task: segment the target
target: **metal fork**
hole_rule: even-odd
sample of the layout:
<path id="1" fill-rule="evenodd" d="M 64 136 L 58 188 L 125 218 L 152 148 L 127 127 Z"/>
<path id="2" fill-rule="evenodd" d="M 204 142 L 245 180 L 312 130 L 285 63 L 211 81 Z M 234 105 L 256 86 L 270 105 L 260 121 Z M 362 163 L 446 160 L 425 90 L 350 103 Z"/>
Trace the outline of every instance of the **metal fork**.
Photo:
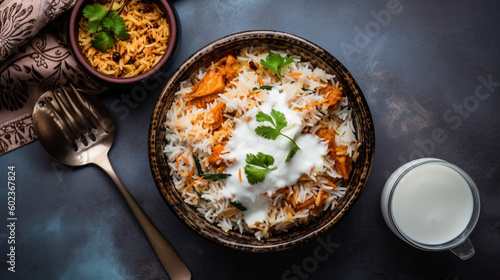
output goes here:
<path id="1" fill-rule="evenodd" d="M 191 279 L 191 273 L 176 252 L 149 219 L 119 179 L 112 167 L 108 157 L 108 152 L 112 145 L 114 137 L 114 125 L 110 114 L 106 106 L 93 96 L 77 90 L 72 84 L 53 91 L 46 92 L 40 96 L 35 106 L 33 114 L 33 123 L 38 140 L 52 157 L 62 163 L 72 166 L 79 166 L 92 163 L 98 166 L 108 174 L 117 186 L 145 233 L 164 268 L 171 279 Z"/>

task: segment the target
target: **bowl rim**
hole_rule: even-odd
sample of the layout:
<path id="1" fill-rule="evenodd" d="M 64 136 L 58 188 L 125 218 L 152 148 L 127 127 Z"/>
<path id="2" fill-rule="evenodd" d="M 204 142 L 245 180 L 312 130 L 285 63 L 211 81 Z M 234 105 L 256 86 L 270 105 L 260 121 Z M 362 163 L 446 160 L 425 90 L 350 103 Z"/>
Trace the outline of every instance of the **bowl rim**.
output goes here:
<path id="1" fill-rule="evenodd" d="M 375 139 L 375 134 L 372 117 L 367 103 L 357 83 L 345 66 L 332 55 L 317 45 L 301 37 L 286 32 L 270 30 L 251 30 L 230 34 L 214 41 L 201 48 L 186 59 L 173 74 L 165 85 L 155 105 L 152 115 L 149 130 L 149 158 L 152 175 L 158 190 L 163 199 L 168 206 L 183 223 L 200 235 L 214 242 L 230 248 L 242 251 L 262 253 L 261 252 L 279 251 L 292 248 L 311 240 L 323 234 L 334 226 L 346 213 L 352 205 L 359 197 L 366 184 L 370 174 L 374 157 Z M 164 105 L 168 105 L 167 113 L 170 108 L 172 102 L 164 102 L 168 97 L 168 91 L 172 86 L 174 91 L 177 86 L 178 80 L 183 73 L 207 52 L 216 47 L 222 47 L 249 36 L 251 40 L 267 38 L 273 40 L 282 41 L 286 38 L 296 42 L 300 42 L 317 51 L 315 55 L 325 56 L 348 74 L 351 79 L 350 85 L 357 90 L 356 101 L 361 104 L 366 113 L 367 127 L 363 128 L 367 135 L 367 139 L 371 146 L 363 166 L 363 177 L 356 187 L 355 193 L 343 201 L 342 205 L 338 205 L 341 209 L 331 220 L 326 222 L 321 226 L 303 235 L 296 234 L 292 231 L 288 233 L 279 234 L 275 236 L 291 235 L 297 238 L 284 242 L 280 241 L 266 244 L 266 239 L 260 244 L 244 244 L 231 239 L 230 235 L 219 229 L 216 233 L 223 234 L 223 238 L 219 236 L 210 231 L 212 227 L 207 231 L 203 231 L 203 225 L 207 223 L 212 224 L 205 220 L 197 219 L 194 224 L 189 222 L 189 217 L 186 217 L 189 206 L 183 202 L 182 198 L 178 201 L 169 201 L 168 194 L 164 192 L 164 179 L 170 182 L 171 178 L 162 178 L 159 169 L 157 151 L 163 151 L 163 146 L 159 147 L 163 139 L 157 139 L 157 129 L 162 129 L 165 115 L 161 115 Z M 313 221 L 312 225 L 319 222 L 326 215 L 322 214 L 318 220 Z M 174 196 L 179 196 L 178 191 L 174 189 Z M 224 238 L 229 236 L 229 239 Z"/>
<path id="2" fill-rule="evenodd" d="M 167 49 L 158 63 L 146 72 L 133 77 L 121 78 L 108 76 L 99 72 L 89 63 L 87 59 L 82 53 L 78 41 L 78 32 L 76 32 L 83 8 L 84 3 L 88 2 L 92 2 L 92 0 L 77 0 L 70 15 L 69 26 L 69 35 L 71 50 L 77 61 L 81 65 L 90 73 L 98 79 L 108 84 L 113 84 L 124 85 L 137 83 L 153 75 L 163 68 L 163 67 L 172 56 L 173 54 L 177 39 L 178 27 L 176 16 L 170 4 L 165 0 L 153 0 L 159 2 L 161 8 L 164 12 L 168 22 L 170 31 Z"/>

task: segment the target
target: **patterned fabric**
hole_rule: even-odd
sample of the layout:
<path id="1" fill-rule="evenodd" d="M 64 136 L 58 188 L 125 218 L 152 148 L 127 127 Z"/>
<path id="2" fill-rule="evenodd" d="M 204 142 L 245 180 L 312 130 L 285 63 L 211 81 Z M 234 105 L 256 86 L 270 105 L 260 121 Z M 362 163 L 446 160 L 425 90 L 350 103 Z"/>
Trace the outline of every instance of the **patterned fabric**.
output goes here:
<path id="1" fill-rule="evenodd" d="M 61 14 L 74 6 L 76 0 L 44 0 L 40 1 L 32 0 L 25 1 L 15 0 L 5 0 L 0 2 L 0 62 L 4 60 L 11 54 L 15 52 L 19 46 L 31 38 L 47 24 L 56 18 Z"/>
<path id="2" fill-rule="evenodd" d="M 0 155 L 19 147 L 36 139 L 33 129 L 31 116 L 34 104 L 40 94 L 55 88 L 70 81 L 83 89 L 87 89 L 91 92 L 101 92 L 106 89 L 90 77 L 78 64 L 69 50 L 69 42 L 67 38 L 67 31 L 69 12 L 60 17 L 60 15 L 74 6 L 76 0 L 44 0 L 40 1 L 0 0 Z"/>

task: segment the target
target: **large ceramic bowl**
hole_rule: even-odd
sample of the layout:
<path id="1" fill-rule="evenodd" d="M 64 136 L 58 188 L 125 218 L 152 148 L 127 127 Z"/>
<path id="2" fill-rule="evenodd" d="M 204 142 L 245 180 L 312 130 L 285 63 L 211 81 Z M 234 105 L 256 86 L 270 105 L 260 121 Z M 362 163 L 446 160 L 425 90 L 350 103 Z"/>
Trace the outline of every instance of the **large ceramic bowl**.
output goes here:
<path id="1" fill-rule="evenodd" d="M 95 78 L 103 84 L 107 86 L 124 86 L 136 84 L 145 80 L 166 67 L 174 54 L 174 52 L 177 42 L 177 35 L 178 31 L 177 20 L 173 9 L 166 0 L 154 0 L 163 12 L 167 19 L 169 26 L 169 36 L 167 49 L 157 64 L 147 71 L 135 76 L 124 78 L 108 76 L 100 72 L 94 67 L 92 65 L 83 53 L 78 42 L 78 34 L 79 22 L 83 14 L 83 10 L 86 5 L 96 2 L 95 0 L 78 0 L 75 5 L 71 14 L 69 26 L 69 38 L 72 52 L 79 64 Z"/>
<path id="2" fill-rule="evenodd" d="M 374 152 L 374 127 L 367 103 L 358 85 L 347 69 L 334 57 L 322 48 L 302 38 L 283 32 L 257 30 L 238 33 L 220 39 L 202 48 L 186 60 L 173 75 L 164 88 L 154 109 L 150 125 L 149 144 L 149 156 L 152 173 L 156 184 L 162 197 L 175 214 L 190 228 L 201 235 L 219 244 L 243 251 L 261 252 L 276 251 L 290 248 L 310 240 L 331 229 L 347 212 L 353 205 L 366 184 L 371 169 Z M 166 157 L 163 152 L 166 142 L 164 124 L 166 120 L 166 116 L 181 81 L 188 79 L 191 75 L 201 67 L 207 67 L 211 62 L 245 47 L 252 46 L 259 46 L 264 44 L 272 48 L 286 49 L 302 57 L 302 61 L 310 61 L 314 66 L 322 68 L 328 72 L 336 74 L 337 79 L 343 88 L 352 110 L 358 141 L 362 144 L 359 149 L 359 156 L 354 164 L 350 177 L 343 185 L 348 187 L 344 196 L 338 201 L 338 205 L 332 210 L 325 211 L 318 219 L 306 226 L 301 226 L 283 234 L 276 234 L 269 238 L 257 240 L 254 235 L 241 234 L 233 231 L 225 232 L 215 225 L 210 223 L 193 207 L 185 203 L 173 185 Z"/>

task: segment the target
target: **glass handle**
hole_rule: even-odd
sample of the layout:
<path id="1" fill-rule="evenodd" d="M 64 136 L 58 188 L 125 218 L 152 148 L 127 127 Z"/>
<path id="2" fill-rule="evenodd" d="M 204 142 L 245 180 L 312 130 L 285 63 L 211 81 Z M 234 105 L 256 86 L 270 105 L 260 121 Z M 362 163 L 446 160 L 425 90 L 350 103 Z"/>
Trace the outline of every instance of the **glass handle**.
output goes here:
<path id="1" fill-rule="evenodd" d="M 454 248 L 450 249 L 451 253 L 452 252 L 460 258 L 460 259 L 465 260 L 466 260 L 470 258 L 474 255 L 475 251 L 475 250 L 469 238 L 467 238 L 463 243 Z"/>

